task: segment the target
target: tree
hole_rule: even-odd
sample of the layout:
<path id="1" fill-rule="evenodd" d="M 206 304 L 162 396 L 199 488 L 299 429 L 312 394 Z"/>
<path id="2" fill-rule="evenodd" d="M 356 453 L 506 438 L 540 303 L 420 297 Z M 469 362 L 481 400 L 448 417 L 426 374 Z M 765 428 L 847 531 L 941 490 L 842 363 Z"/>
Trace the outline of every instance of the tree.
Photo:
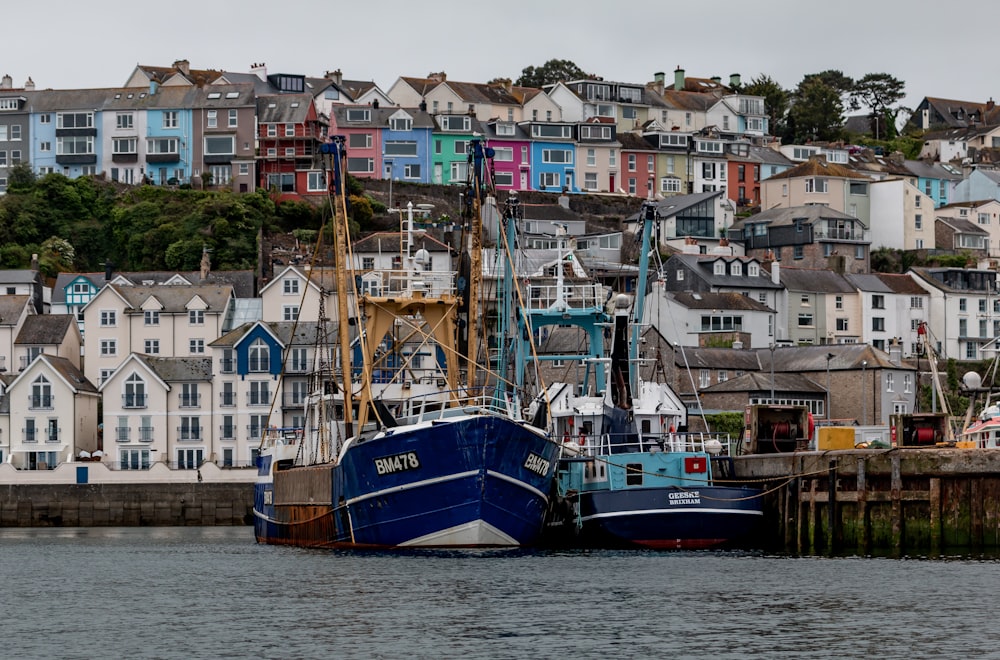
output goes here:
<path id="1" fill-rule="evenodd" d="M 886 73 L 870 73 L 858 80 L 851 91 L 851 108 L 855 110 L 864 107 L 869 108 L 873 117 L 875 139 L 893 139 L 896 135 L 896 120 L 903 107 L 892 107 L 905 96 L 905 83 Z M 879 130 L 879 124 L 884 125 L 884 131 Z"/>
<path id="2" fill-rule="evenodd" d="M 813 74 L 805 77 L 796 90 L 788 118 L 794 125 L 794 140 L 800 142 L 815 140 L 836 140 L 840 135 L 840 130 L 843 124 L 843 112 L 844 106 L 841 90 L 825 82 L 819 74 Z"/>
<path id="3" fill-rule="evenodd" d="M 789 105 L 789 92 L 781 87 L 778 83 L 768 76 L 763 74 L 755 78 L 751 79 L 750 83 L 743 87 L 742 92 L 744 94 L 763 97 L 766 111 L 769 118 L 769 131 L 771 135 L 779 135 L 783 132 Z"/>
<path id="4" fill-rule="evenodd" d="M 595 77 L 586 73 L 573 62 L 569 60 L 551 59 L 540 67 L 529 66 L 523 69 L 520 77 L 514 83 L 518 86 L 539 88 L 558 82 Z"/>

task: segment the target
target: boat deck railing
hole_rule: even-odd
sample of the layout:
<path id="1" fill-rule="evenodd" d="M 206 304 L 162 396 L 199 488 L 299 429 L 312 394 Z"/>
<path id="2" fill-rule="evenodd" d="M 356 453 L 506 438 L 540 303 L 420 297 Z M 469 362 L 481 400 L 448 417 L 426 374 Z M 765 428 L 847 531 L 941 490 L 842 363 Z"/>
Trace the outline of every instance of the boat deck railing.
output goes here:
<path id="1" fill-rule="evenodd" d="M 363 288 L 366 293 L 376 296 L 402 295 L 409 297 L 420 295 L 428 297 L 440 297 L 448 295 L 455 295 L 455 273 L 450 271 L 397 270 L 388 270 L 384 271 L 371 271 L 362 276 Z"/>
<path id="2" fill-rule="evenodd" d="M 586 283 L 584 284 L 563 284 L 561 297 L 558 284 L 532 284 L 527 286 L 527 308 L 532 311 L 543 311 L 551 309 L 556 302 L 561 300 L 566 304 L 568 309 L 583 309 L 602 308 L 607 300 L 607 289 L 600 283 Z"/>
<path id="3" fill-rule="evenodd" d="M 682 452 L 732 456 L 736 454 L 738 440 L 725 433 L 695 432 L 675 432 L 659 434 L 604 434 L 593 436 L 581 435 L 563 443 L 567 448 L 588 456 L 629 453 L 634 452 Z"/>
<path id="4" fill-rule="evenodd" d="M 410 414 L 397 420 L 402 423 L 415 423 L 442 420 L 472 413 L 500 414 L 515 417 L 516 409 L 507 395 L 492 388 L 478 388 L 471 390 L 444 390 L 423 395 L 412 396 L 408 403 Z"/>

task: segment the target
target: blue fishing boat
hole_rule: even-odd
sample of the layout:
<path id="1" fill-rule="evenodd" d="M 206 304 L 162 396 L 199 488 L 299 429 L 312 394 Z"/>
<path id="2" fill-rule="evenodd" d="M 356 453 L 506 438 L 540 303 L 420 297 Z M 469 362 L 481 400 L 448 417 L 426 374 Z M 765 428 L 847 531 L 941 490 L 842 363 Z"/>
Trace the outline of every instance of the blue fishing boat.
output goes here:
<path id="1" fill-rule="evenodd" d="M 259 542 L 311 546 L 386 547 L 416 546 L 431 547 L 520 546 L 535 543 L 542 532 L 561 446 L 545 430 L 521 420 L 520 405 L 501 379 L 482 372 L 478 358 L 481 333 L 479 309 L 482 199 L 493 190 L 485 164 L 491 153 L 480 140 L 471 142 L 468 221 L 472 235 L 465 277 L 424 270 L 412 248 L 412 208 L 407 221 L 401 270 L 370 272 L 355 280 L 339 269 L 338 292 L 348 292 L 348 281 L 363 281 L 364 289 L 350 293 L 358 309 L 348 307 L 348 295 L 338 295 L 340 356 L 358 355 L 362 366 L 342 369 L 339 378 L 331 359 L 317 365 L 303 429 L 271 429 L 263 441 L 255 503 L 255 532 Z M 416 384 L 408 379 L 414 368 L 408 356 L 433 354 L 438 372 Z M 343 185 L 339 185 L 341 146 L 332 149 L 336 219 L 343 219 Z M 338 254 L 350 254 L 342 226 L 335 231 Z M 362 326 L 354 337 L 348 329 Z M 468 331 L 459 345 L 460 329 Z"/>
<path id="2" fill-rule="evenodd" d="M 554 327 L 553 333 L 574 327 L 587 347 L 576 356 L 557 351 L 537 359 L 578 360 L 584 369 L 581 383 L 552 383 L 533 401 L 533 415 L 547 417 L 552 434 L 563 443 L 564 451 L 557 474 L 558 497 L 549 520 L 550 541 L 575 545 L 634 546 L 657 548 L 706 548 L 725 544 L 749 535 L 762 520 L 761 491 L 733 481 L 733 465 L 725 438 L 709 433 L 683 433 L 687 425 L 687 408 L 668 384 L 643 381 L 639 374 L 640 321 L 642 317 L 655 208 L 649 203 L 644 207 L 639 276 L 635 298 L 624 294 L 609 298 L 595 284 L 564 282 L 562 264 L 555 269 L 557 280 L 550 296 L 543 290 L 527 292 L 529 305 L 519 317 L 522 326 L 519 336 L 537 337 L 544 326 Z M 573 257 L 559 245 L 559 262 Z"/>

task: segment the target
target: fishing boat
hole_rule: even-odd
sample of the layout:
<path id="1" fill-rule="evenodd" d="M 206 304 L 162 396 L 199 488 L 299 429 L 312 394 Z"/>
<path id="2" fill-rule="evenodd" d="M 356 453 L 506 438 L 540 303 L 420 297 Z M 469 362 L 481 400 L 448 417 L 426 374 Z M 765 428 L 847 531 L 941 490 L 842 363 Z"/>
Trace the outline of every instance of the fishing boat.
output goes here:
<path id="1" fill-rule="evenodd" d="M 344 363 L 337 374 L 335 357 L 319 361 L 302 429 L 272 429 L 262 443 L 255 503 L 255 531 L 258 542 L 323 547 L 467 547 L 520 546 L 535 543 L 542 531 L 560 447 L 546 431 L 521 419 L 521 407 L 501 378 L 491 378 L 479 361 L 482 327 L 478 305 L 481 271 L 482 202 L 493 190 L 486 164 L 491 152 L 480 140 L 470 143 L 467 223 L 470 228 L 465 276 L 425 271 L 418 263 L 408 238 L 399 271 L 371 272 L 349 279 L 345 268 L 338 268 L 339 356 L 360 359 L 360 368 Z M 349 256 L 342 175 L 343 143 L 338 139 L 323 151 L 332 158 L 336 253 Z M 412 360 L 417 354 L 430 355 L 441 370 L 431 378 L 436 391 L 425 396 L 413 396 Z M 349 282 L 363 287 L 347 296 Z M 412 232 L 412 212 L 406 229 Z"/>
<path id="2" fill-rule="evenodd" d="M 543 325 L 574 326 L 588 339 L 585 352 L 575 356 L 585 368 L 581 384 L 552 383 L 534 400 L 533 411 L 547 410 L 553 435 L 564 443 L 564 454 L 557 473 L 558 496 L 548 524 L 549 540 L 559 544 L 664 548 L 703 548 L 720 546 L 750 534 L 762 519 L 761 491 L 732 482 L 733 463 L 724 440 L 713 434 L 681 432 L 687 425 L 687 409 L 668 383 L 641 380 L 639 373 L 640 321 L 642 317 L 655 206 L 644 206 L 639 275 L 635 298 L 622 294 L 609 298 L 594 284 L 567 284 L 562 278 L 564 267 L 556 267 L 557 280 L 551 298 L 542 291 L 529 291 L 525 298 L 533 304 L 522 315 L 522 336 L 535 336 Z M 559 353 L 547 357 L 564 361 L 575 357 Z M 569 257 L 560 247 L 559 260 Z"/>

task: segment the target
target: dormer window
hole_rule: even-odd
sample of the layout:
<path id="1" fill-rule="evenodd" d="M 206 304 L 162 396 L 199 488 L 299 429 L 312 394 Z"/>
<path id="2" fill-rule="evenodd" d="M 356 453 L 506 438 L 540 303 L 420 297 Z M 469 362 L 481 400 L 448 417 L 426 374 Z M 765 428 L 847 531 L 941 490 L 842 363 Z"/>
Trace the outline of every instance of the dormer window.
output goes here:
<path id="1" fill-rule="evenodd" d="M 747 271 L 748 276 L 753 277 L 758 277 L 760 274 L 759 265 L 756 263 L 749 263 Z"/>
<path id="2" fill-rule="evenodd" d="M 725 262 L 721 261 L 717 261 L 714 265 L 714 275 L 725 275 Z"/>
<path id="3" fill-rule="evenodd" d="M 731 275 L 736 276 L 742 276 L 742 264 L 737 261 L 732 263 L 730 267 Z"/>

